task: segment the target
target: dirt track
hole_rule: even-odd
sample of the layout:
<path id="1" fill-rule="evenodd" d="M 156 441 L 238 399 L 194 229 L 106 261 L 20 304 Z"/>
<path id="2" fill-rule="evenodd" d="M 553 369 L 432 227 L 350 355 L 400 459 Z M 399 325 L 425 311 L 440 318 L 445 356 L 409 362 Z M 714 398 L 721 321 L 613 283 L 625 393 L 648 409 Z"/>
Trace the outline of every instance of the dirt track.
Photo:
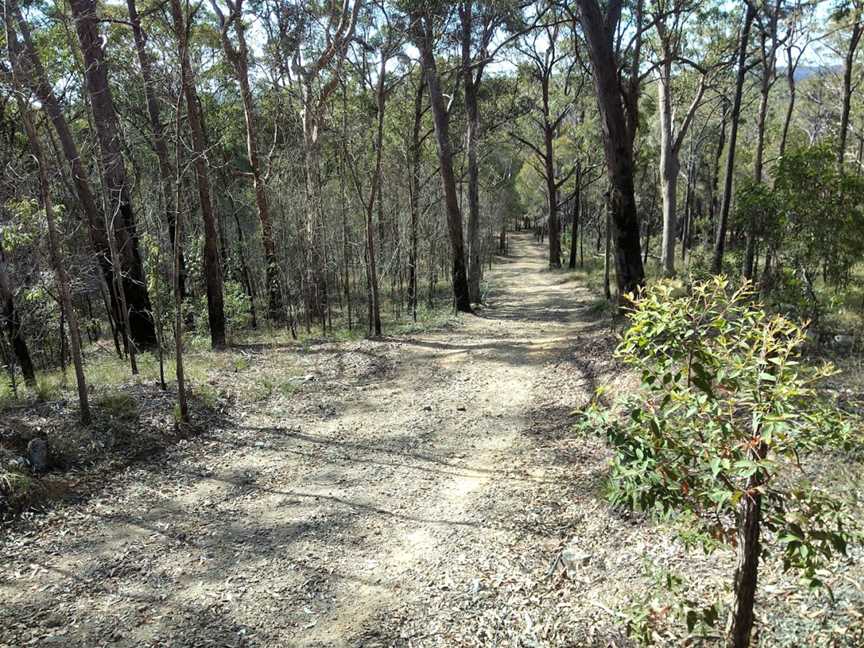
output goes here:
<path id="1" fill-rule="evenodd" d="M 98 495 L 81 504 L 64 506 L 5 539 L 0 594 L 4 602 L 0 641 L 10 645 L 205 645 L 305 646 L 492 643 L 496 620 L 482 615 L 502 608 L 492 599 L 508 579 L 524 576 L 527 561 L 540 565 L 556 553 L 562 530 L 548 529 L 536 493 L 555 486 L 544 457 L 532 456 L 532 434 L 566 431 L 568 411 L 594 389 L 593 377 L 572 353 L 581 335 L 601 339 L 585 314 L 584 293 L 544 269 L 543 249 L 527 237 L 516 235 L 510 259 L 502 259 L 491 274 L 489 306 L 456 329 L 359 343 L 314 345 L 308 349 L 256 349 L 251 362 L 272 363 L 286 353 L 312 377 L 295 395 L 259 406 L 239 407 L 229 424 L 174 447 L 154 461 L 136 465 L 110 480 Z M 474 613 L 449 608 L 467 597 L 480 601 Z M 530 603 L 525 616 L 515 614 L 515 625 L 532 627 Z M 511 619 L 501 622 L 502 637 L 514 631 Z"/>

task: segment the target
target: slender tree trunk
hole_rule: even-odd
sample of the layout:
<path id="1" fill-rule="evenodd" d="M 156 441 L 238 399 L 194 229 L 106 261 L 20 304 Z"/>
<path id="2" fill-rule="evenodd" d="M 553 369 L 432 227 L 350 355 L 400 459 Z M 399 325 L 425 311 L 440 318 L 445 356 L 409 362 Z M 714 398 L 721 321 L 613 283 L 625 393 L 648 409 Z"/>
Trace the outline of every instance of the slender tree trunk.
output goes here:
<path id="1" fill-rule="evenodd" d="M 83 425 L 89 425 L 91 421 L 87 387 L 83 367 L 80 332 L 77 316 L 73 306 L 69 278 L 61 252 L 59 238 L 56 227 L 48 175 L 42 150 L 28 107 L 20 99 L 19 104 L 21 116 L 28 138 L 31 153 L 37 165 L 42 206 L 44 210 L 47 226 L 47 238 L 51 260 L 55 272 L 58 291 L 63 309 L 68 319 L 71 353 L 75 371 L 81 421 Z"/>
<path id="2" fill-rule="evenodd" d="M 166 222 L 170 242 L 173 250 L 175 231 L 173 201 L 174 197 L 172 173 L 161 115 L 161 112 L 153 81 L 151 59 L 146 48 L 147 42 L 146 35 L 142 28 L 135 0 L 127 0 L 127 7 L 138 60 L 141 72 L 147 110 L 153 136 L 153 149 L 157 157 L 160 177 L 163 202 L 166 213 Z M 181 266 L 180 285 L 181 296 L 185 296 L 185 259 L 181 256 L 180 262 Z"/>
<path id="3" fill-rule="evenodd" d="M 612 235 L 611 208 L 607 205 L 605 212 L 606 217 L 604 257 L 604 295 L 607 300 L 611 300 L 612 296 L 610 285 L 610 259 Z"/>
<path id="4" fill-rule="evenodd" d="M 796 99 L 796 79 L 795 81 L 796 66 L 791 45 L 786 48 L 787 61 L 786 76 L 789 96 L 783 125 L 781 138 L 779 146 L 779 157 L 782 158 L 785 153 L 790 125 L 794 111 Z"/>
<path id="5" fill-rule="evenodd" d="M 3 249 L 0 246 L 0 311 L 16 362 L 20 368 L 26 385 L 32 388 L 36 385 L 36 380 L 34 367 L 26 341 L 23 334 L 20 318 L 15 306 L 13 289 L 7 268 L 7 263 Z"/>
<path id="6" fill-rule="evenodd" d="M 310 87 L 304 92 L 307 96 L 306 105 L 303 112 L 307 210 L 305 228 L 307 249 L 306 288 L 307 310 L 323 323 L 326 314 L 327 302 L 327 292 L 325 268 L 325 245 L 321 190 L 319 129 L 318 116 L 312 103 L 314 90 Z"/>
<path id="7" fill-rule="evenodd" d="M 640 229 L 636 206 L 634 185 L 633 140 L 624 110 L 617 60 L 612 48 L 613 38 L 607 30 L 607 21 L 596 0 L 576 0 L 580 10 L 580 18 L 587 44 L 592 67 L 595 90 L 601 120 L 608 177 L 610 182 L 612 234 L 615 247 L 616 276 L 619 299 L 626 293 L 636 292 L 644 283 L 644 270 L 640 246 Z"/>
<path id="8" fill-rule="evenodd" d="M 444 195 L 452 257 L 452 282 L 456 309 L 462 312 L 472 312 L 470 295 L 468 287 L 464 247 L 462 219 L 456 187 L 449 133 L 449 116 L 440 87 L 431 34 L 429 25 L 422 24 L 425 20 L 420 17 L 415 20 L 419 36 L 416 44 L 420 50 L 423 67 L 433 113 L 441 179 Z"/>
<path id="9" fill-rule="evenodd" d="M 135 219 L 122 151 L 122 131 L 115 109 L 110 86 L 95 0 L 69 0 L 85 66 L 85 81 L 100 149 L 108 213 L 104 216 L 112 223 L 117 249 L 123 269 L 123 288 L 127 305 L 130 337 L 138 347 L 149 348 L 157 343 L 144 270 L 139 248 Z"/>
<path id="10" fill-rule="evenodd" d="M 577 256 L 577 245 L 579 238 L 579 226 L 581 203 L 581 182 L 582 184 L 581 160 L 577 160 L 576 164 L 575 179 L 575 188 L 573 196 L 572 215 L 572 230 L 570 252 L 568 268 L 572 270 L 576 268 Z"/>
<path id="11" fill-rule="evenodd" d="M 757 115 L 757 139 L 754 164 L 754 180 L 758 185 L 763 181 L 764 163 L 765 132 L 770 89 L 772 82 L 774 63 L 773 53 L 769 61 L 764 62 L 759 107 Z M 745 279 L 754 279 L 754 268 L 757 240 L 757 234 L 758 224 L 754 213 L 749 220 L 745 252 L 742 270 Z"/>
<path id="12" fill-rule="evenodd" d="M 658 83 L 660 126 L 660 166 L 663 213 L 663 223 L 661 247 L 661 264 L 663 272 L 666 276 L 674 275 L 675 244 L 677 229 L 677 184 L 680 165 L 675 145 L 675 136 L 673 132 L 673 114 L 671 80 L 671 58 L 664 52 L 666 60 L 662 61 Z"/>
<path id="13" fill-rule="evenodd" d="M 411 189 L 410 220 L 409 279 L 409 304 L 412 314 L 412 318 L 416 323 L 417 317 L 418 287 L 418 226 L 420 203 L 421 179 L 421 142 L 420 135 L 422 123 L 425 82 L 421 74 L 415 95 L 414 112 L 411 146 L 411 164 L 409 185 Z"/>
<path id="14" fill-rule="evenodd" d="M 171 0 L 172 19 L 178 40 L 178 51 L 181 68 L 181 78 L 182 92 L 187 108 L 187 119 L 191 133 L 193 161 L 204 228 L 203 258 L 208 308 L 208 318 L 212 348 L 217 349 L 223 348 L 226 343 L 226 330 L 224 310 L 223 283 L 223 275 L 219 252 L 218 227 L 212 203 L 206 156 L 206 149 L 194 74 L 191 65 L 188 48 L 188 26 L 179 0 Z"/>
<path id="15" fill-rule="evenodd" d="M 466 115 L 466 148 L 468 179 L 468 285 L 471 302 L 480 303 L 480 283 L 482 271 L 482 261 L 480 251 L 479 165 L 477 148 L 480 136 L 480 116 L 477 84 L 471 55 L 473 22 L 473 1 L 467 0 L 460 12 L 462 20 L 462 75 Z"/>
<path id="16" fill-rule="evenodd" d="M 258 148 L 255 104 L 249 79 L 248 62 L 248 49 L 245 36 L 245 28 L 242 18 L 242 0 L 238 0 L 229 21 L 234 25 L 237 40 L 237 48 L 233 46 L 228 37 L 228 23 L 222 25 L 222 42 L 225 55 L 233 67 L 243 103 L 247 156 L 250 166 L 256 205 L 261 226 L 262 238 L 265 259 L 269 318 L 275 322 L 285 322 L 285 315 L 282 303 L 282 289 L 279 276 L 279 267 L 266 187 Z"/>
<path id="17" fill-rule="evenodd" d="M 190 422 L 185 376 L 183 339 L 184 321 L 182 309 L 183 298 L 181 294 L 180 274 L 181 270 L 180 261 L 183 255 L 182 246 L 183 239 L 182 222 L 182 167 L 180 163 L 181 143 L 181 106 L 184 98 L 182 88 L 175 105 L 175 118 L 174 122 L 175 136 L 175 158 L 177 162 L 174 187 L 176 192 L 173 201 L 175 231 L 174 235 L 172 279 L 174 303 L 175 374 L 177 382 L 177 407 L 180 419 L 175 426 Z M 185 29 L 181 11 L 176 11 L 174 15 L 175 28 Z M 179 9 L 179 0 L 173 0 L 176 4 L 172 9 Z M 181 58 L 184 49 L 181 45 Z"/>
<path id="18" fill-rule="evenodd" d="M 730 118 L 731 120 L 729 142 L 724 182 L 724 192 L 717 226 L 712 266 L 713 272 L 718 275 L 721 271 L 725 247 L 728 220 L 732 197 L 735 154 L 744 82 L 746 73 L 746 62 L 750 31 L 755 15 L 754 3 L 747 2 L 744 19 L 738 49 L 737 71 L 735 89 Z"/>
<path id="19" fill-rule="evenodd" d="M 377 114 L 377 126 L 375 144 L 375 164 L 369 198 L 366 207 L 365 233 L 366 237 L 367 259 L 367 266 L 370 300 L 370 328 L 376 336 L 381 336 L 380 302 L 375 250 L 373 216 L 376 198 L 380 188 L 382 177 L 383 140 L 384 126 L 384 114 L 386 103 L 385 83 L 387 56 L 382 53 L 376 92 Z M 379 206 L 383 203 L 379 199 Z"/>
<path id="20" fill-rule="evenodd" d="M 856 51 L 864 32 L 864 20 L 862 22 L 861 5 L 860 1 L 853 3 L 852 11 L 853 15 L 852 30 L 844 58 L 843 79 L 843 91 L 841 117 L 838 140 L 838 163 L 842 165 L 845 158 L 851 110 L 852 82 L 852 75 Z"/>
<path id="21" fill-rule="evenodd" d="M 716 222 L 717 215 L 720 208 L 719 189 L 720 166 L 726 138 L 727 116 L 729 111 L 727 102 L 724 99 L 720 120 L 720 130 L 712 166 L 711 185 L 710 192 L 711 192 L 709 212 L 709 235 L 706 236 L 706 242 L 708 247 L 713 247 L 714 241 L 711 233 L 716 232 L 717 225 Z"/>

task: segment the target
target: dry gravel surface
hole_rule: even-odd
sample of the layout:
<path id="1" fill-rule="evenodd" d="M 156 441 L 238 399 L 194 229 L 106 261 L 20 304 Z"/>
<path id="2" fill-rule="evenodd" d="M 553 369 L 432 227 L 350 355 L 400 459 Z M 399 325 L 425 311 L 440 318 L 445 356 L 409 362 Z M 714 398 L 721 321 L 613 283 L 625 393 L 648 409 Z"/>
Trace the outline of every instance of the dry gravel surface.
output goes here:
<path id="1" fill-rule="evenodd" d="M 629 384 L 609 358 L 614 341 L 608 320 L 594 314 L 592 296 L 579 284 L 544 269 L 544 250 L 525 235 L 514 235 L 511 257 L 501 259 L 489 277 L 491 288 L 488 306 L 451 329 L 358 342 L 248 349 L 250 364 L 299 366 L 302 377 L 293 393 L 276 393 L 259 403 L 236 402 L 214 426 L 106 477 L 89 496 L 19 520 L 0 541 L 0 646 L 285 646 L 289 647 L 482 646 L 626 646 L 622 601 L 646 586 L 643 563 L 679 564 L 687 555 L 672 535 L 636 517 L 610 510 L 601 497 L 607 454 L 601 441 L 572 435 L 572 411 L 586 402 L 600 383 Z M 810 645 L 801 637 L 829 637 L 827 625 L 848 626 L 863 610 L 860 600 L 842 598 L 828 620 L 817 618 L 787 645 Z M 723 587 L 729 555 L 686 561 L 703 591 Z"/>

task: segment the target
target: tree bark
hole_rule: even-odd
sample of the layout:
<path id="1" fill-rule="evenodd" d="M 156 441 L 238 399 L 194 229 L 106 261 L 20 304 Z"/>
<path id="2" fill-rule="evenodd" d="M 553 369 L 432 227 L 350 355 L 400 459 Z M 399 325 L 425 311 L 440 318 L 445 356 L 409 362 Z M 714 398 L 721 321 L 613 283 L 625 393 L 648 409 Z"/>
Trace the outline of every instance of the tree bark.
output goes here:
<path id="1" fill-rule="evenodd" d="M 83 367 L 80 332 L 77 315 L 73 307 L 69 277 L 61 253 L 59 237 L 57 232 L 48 176 L 41 144 L 29 111 L 23 100 L 19 100 L 20 113 L 28 139 L 31 153 L 36 163 L 38 172 L 41 202 L 45 214 L 47 226 L 47 239 L 52 266 L 54 267 L 58 291 L 63 310 L 68 320 L 71 353 L 75 371 L 81 421 L 83 425 L 89 425 L 91 421 L 87 387 Z"/>
<path id="2" fill-rule="evenodd" d="M 661 191 L 663 207 L 663 225 L 661 247 L 661 262 L 663 273 L 667 276 L 674 275 L 675 244 L 677 227 L 677 183 L 680 165 L 675 145 L 673 129 L 673 115 L 671 77 L 672 60 L 664 51 L 665 60 L 661 63 L 658 84 L 660 124 L 660 159 Z"/>
<path id="3" fill-rule="evenodd" d="M 175 244 L 175 218 L 173 204 L 174 196 L 172 170 L 166 143 L 159 102 L 156 95 L 152 72 L 151 58 L 146 49 L 147 41 L 146 35 L 142 27 L 135 0 L 127 0 L 127 7 L 137 56 L 141 72 L 147 110 L 153 136 L 153 149 L 157 157 L 166 222 L 172 251 Z M 185 298 L 185 280 L 186 274 L 185 261 L 181 250 L 179 279 L 181 298 Z"/>
<path id="4" fill-rule="evenodd" d="M 22 329 L 20 317 L 15 307 L 14 293 L 7 267 L 7 262 L 4 251 L 0 247 L 0 311 L 16 362 L 20 368 L 26 385 L 32 388 L 36 385 L 36 380 L 34 367 Z"/>
<path id="5" fill-rule="evenodd" d="M 415 95 L 414 112 L 411 146 L 411 164 L 409 185 L 411 198 L 410 211 L 410 231 L 409 268 L 409 304 L 412 314 L 412 318 L 416 323 L 417 317 L 418 287 L 418 229 L 421 181 L 421 138 L 420 134 L 423 114 L 423 99 L 425 87 L 425 82 L 421 73 Z"/>
<path id="6" fill-rule="evenodd" d="M 735 90 L 730 118 L 729 150 L 727 156 L 724 183 L 724 192 L 717 226 L 712 267 L 713 272 L 718 275 L 721 271 L 724 253 L 728 220 L 732 197 L 735 154 L 744 82 L 746 73 L 747 50 L 750 30 L 755 16 L 755 9 L 753 3 L 747 1 L 744 19 L 738 46 L 738 57 Z"/>
<path id="7" fill-rule="evenodd" d="M 625 104 L 635 102 L 635 96 L 623 97 L 616 56 L 613 49 L 613 34 L 619 20 L 621 3 L 617 0 L 609 4 L 605 16 L 596 0 L 577 0 L 581 22 L 588 47 L 603 135 L 604 150 L 610 187 L 612 233 L 615 249 L 616 276 L 619 299 L 626 293 L 636 292 L 644 283 L 644 268 L 641 254 L 639 221 L 636 207 L 633 172 L 633 140 L 636 116 L 632 114 L 629 125 L 624 110 Z"/>
<path id="8" fill-rule="evenodd" d="M 95 0 L 69 0 L 85 67 L 85 82 L 90 101 L 97 138 L 99 143 L 107 204 L 106 218 L 111 221 L 123 269 L 122 286 L 127 304 L 130 337 L 135 344 L 143 348 L 154 347 L 157 341 L 145 276 L 139 248 L 135 219 L 122 151 L 122 133 L 115 109 L 108 79 L 108 75 Z"/>
<path id="9" fill-rule="evenodd" d="M 375 166 L 372 179 L 369 198 L 366 207 L 365 229 L 367 258 L 367 268 L 370 291 L 370 327 L 376 336 L 381 336 L 380 302 L 375 249 L 373 217 L 376 197 L 379 192 L 382 179 L 382 167 L 384 124 L 384 114 L 386 103 L 386 93 L 385 88 L 387 55 L 382 52 L 376 91 L 377 121 L 375 144 Z"/>
<path id="10" fill-rule="evenodd" d="M 864 33 L 864 16 L 861 11 L 864 7 L 864 2 L 857 0 L 852 3 L 851 10 L 853 14 L 852 30 L 844 58 L 843 77 L 843 92 L 841 118 L 838 140 L 838 162 L 841 166 L 845 159 L 851 110 L 852 82 L 853 65 L 857 48 Z"/>
<path id="11" fill-rule="evenodd" d="M 248 50 L 242 18 L 243 0 L 228 1 L 230 14 L 226 21 L 216 3 L 212 0 L 212 4 L 219 17 L 222 26 L 221 37 L 224 52 L 234 71 L 239 87 L 244 113 L 247 155 L 250 167 L 256 204 L 261 228 L 265 259 L 269 318 L 275 322 L 285 322 L 285 315 L 282 302 L 282 290 L 279 274 L 279 267 L 266 187 L 258 147 L 254 98 L 249 80 L 248 59 Z M 229 25 L 233 25 L 237 40 L 236 48 L 231 42 L 228 35 Z"/>
<path id="12" fill-rule="evenodd" d="M 449 116 L 440 87 L 432 40 L 431 28 L 422 16 L 414 16 L 417 46 L 420 51 L 423 68 L 432 108 L 437 146 L 441 180 L 443 189 L 452 257 L 452 283 L 456 309 L 462 312 L 472 313 L 465 261 L 462 219 L 455 182 L 449 131 Z"/>
<path id="13" fill-rule="evenodd" d="M 206 156 L 206 149 L 194 74 L 191 65 L 188 49 L 188 26 L 179 0 L 171 0 L 170 6 L 176 35 L 178 40 L 178 51 L 181 68 L 181 86 L 187 109 L 187 119 L 191 133 L 193 161 L 204 228 L 203 258 L 208 308 L 208 319 L 212 347 L 217 350 L 226 346 L 226 328 L 224 310 L 223 283 L 222 265 L 220 261 L 218 227 L 212 203 Z"/>
<path id="14" fill-rule="evenodd" d="M 579 221 L 581 205 L 581 185 L 582 181 L 581 160 L 577 160 L 576 164 L 575 179 L 575 187 L 573 196 L 572 213 L 572 231 L 569 261 L 568 267 L 572 270 L 576 268 L 577 256 L 577 247 L 579 236 Z"/>

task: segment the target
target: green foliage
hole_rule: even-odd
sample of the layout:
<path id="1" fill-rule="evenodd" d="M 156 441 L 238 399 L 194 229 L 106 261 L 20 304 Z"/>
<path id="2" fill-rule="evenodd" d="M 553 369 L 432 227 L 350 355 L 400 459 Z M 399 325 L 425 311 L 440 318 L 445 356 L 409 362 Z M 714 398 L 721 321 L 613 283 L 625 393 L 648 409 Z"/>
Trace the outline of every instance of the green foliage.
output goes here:
<path id="1" fill-rule="evenodd" d="M 687 543 L 700 543 L 707 552 L 722 544 L 734 544 L 741 499 L 761 495 L 763 522 L 787 569 L 798 568 L 810 585 L 820 585 L 815 572 L 836 554 L 843 554 L 856 533 L 842 502 L 802 476 L 801 461 L 811 452 L 833 448 L 848 449 L 860 443 L 860 424 L 842 413 L 819 389 L 820 382 L 835 372 L 831 366 L 813 367 L 801 362 L 800 350 L 805 340 L 805 329 L 782 316 L 770 314 L 756 302 L 750 285 L 732 291 L 724 277 L 694 284 L 690 295 L 679 295 L 670 283 L 658 283 L 644 292 L 629 314 L 630 325 L 615 353 L 618 358 L 641 373 L 641 391 L 623 402 L 623 415 L 593 405 L 587 422 L 600 424 L 615 452 L 609 483 L 612 502 L 654 512 L 683 524 Z"/>
<path id="2" fill-rule="evenodd" d="M 650 566 L 653 586 L 647 593 L 634 601 L 627 611 L 627 630 L 629 635 L 641 643 L 646 645 L 658 643 L 667 644 L 675 640 L 671 637 L 665 637 L 660 634 L 661 628 L 671 619 L 678 621 L 687 628 L 688 633 L 706 634 L 716 628 L 720 615 L 717 603 L 702 604 L 690 596 L 690 590 L 681 577 L 667 570 L 655 570 Z"/>
<path id="3" fill-rule="evenodd" d="M 239 331 L 248 327 L 251 321 L 251 305 L 249 297 L 238 282 L 225 281 L 223 294 L 226 325 L 229 331 Z M 187 300 L 185 307 L 188 313 L 190 308 L 195 315 L 194 320 L 196 325 L 195 332 L 200 341 L 202 350 L 209 347 L 209 339 L 208 316 L 206 296 L 202 294 L 190 305 L 191 300 Z M 166 310 L 166 320 L 171 312 Z"/>
<path id="4" fill-rule="evenodd" d="M 849 283 L 853 266 L 864 254 L 864 178 L 844 172 L 838 165 L 834 148 L 824 144 L 797 149 L 784 155 L 777 165 L 773 187 L 751 181 L 740 182 L 736 191 L 736 219 L 741 227 L 752 221 L 755 225 L 755 233 L 776 260 L 763 282 L 780 309 L 801 314 L 813 319 L 832 307 L 824 302 L 828 297 L 813 287 L 818 275 L 828 284 L 844 286 Z"/>

